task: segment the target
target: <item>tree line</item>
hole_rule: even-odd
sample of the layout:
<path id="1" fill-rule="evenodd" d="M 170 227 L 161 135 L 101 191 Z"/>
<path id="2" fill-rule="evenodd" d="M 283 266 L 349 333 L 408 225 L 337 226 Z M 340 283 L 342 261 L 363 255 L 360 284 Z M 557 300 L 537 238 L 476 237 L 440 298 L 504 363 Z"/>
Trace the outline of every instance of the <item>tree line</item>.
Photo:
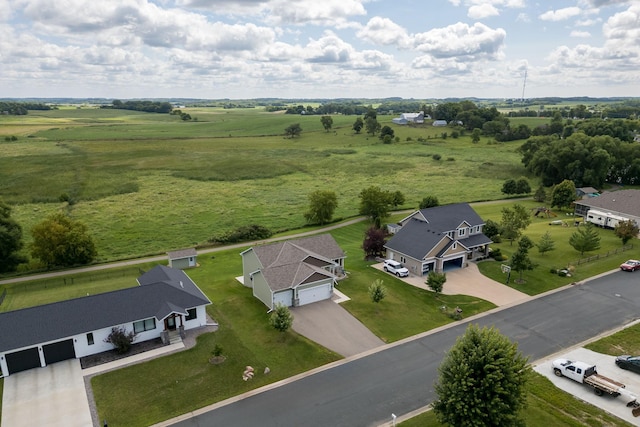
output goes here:
<path id="1" fill-rule="evenodd" d="M 120 100 L 114 100 L 111 105 L 107 105 L 101 106 L 101 108 L 110 109 L 120 109 L 158 113 L 170 113 L 174 107 L 168 102 L 164 102 L 144 100 L 130 100 L 124 102 Z"/>
<path id="2" fill-rule="evenodd" d="M 52 110 L 51 106 L 42 103 L 24 102 L 0 102 L 0 113 L 12 115 L 27 115 L 29 110 Z"/>

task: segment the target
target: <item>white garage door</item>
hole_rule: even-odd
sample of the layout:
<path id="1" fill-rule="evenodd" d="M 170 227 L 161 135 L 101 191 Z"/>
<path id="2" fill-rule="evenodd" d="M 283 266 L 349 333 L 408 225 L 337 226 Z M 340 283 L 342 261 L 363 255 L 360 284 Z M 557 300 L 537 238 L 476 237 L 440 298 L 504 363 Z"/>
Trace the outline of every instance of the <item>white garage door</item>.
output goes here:
<path id="1" fill-rule="evenodd" d="M 298 291 L 298 303 L 300 306 L 327 299 L 331 298 L 332 292 L 332 283 L 328 283 L 305 289 Z"/>
<path id="2" fill-rule="evenodd" d="M 276 293 L 275 293 L 273 297 L 274 305 L 280 304 L 289 307 L 293 305 L 292 290 L 288 290 Z"/>

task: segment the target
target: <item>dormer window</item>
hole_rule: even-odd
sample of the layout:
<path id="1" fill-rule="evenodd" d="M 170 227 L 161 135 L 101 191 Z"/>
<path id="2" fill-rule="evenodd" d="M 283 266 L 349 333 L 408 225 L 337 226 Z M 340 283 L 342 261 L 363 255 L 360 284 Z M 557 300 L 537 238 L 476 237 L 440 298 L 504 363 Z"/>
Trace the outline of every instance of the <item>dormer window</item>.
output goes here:
<path id="1" fill-rule="evenodd" d="M 459 236 L 464 236 L 466 232 L 466 228 L 462 228 L 458 229 Z"/>

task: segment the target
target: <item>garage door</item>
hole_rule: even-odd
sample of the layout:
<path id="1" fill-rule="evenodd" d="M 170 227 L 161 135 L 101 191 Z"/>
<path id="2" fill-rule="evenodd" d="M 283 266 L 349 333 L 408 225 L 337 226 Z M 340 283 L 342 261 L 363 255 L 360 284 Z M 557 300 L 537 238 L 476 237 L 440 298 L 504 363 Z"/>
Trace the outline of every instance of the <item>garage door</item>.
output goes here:
<path id="1" fill-rule="evenodd" d="M 325 284 L 310 288 L 301 290 L 298 291 L 298 303 L 300 306 L 327 299 L 331 298 L 332 292 L 332 284 L 330 283 Z"/>
<path id="2" fill-rule="evenodd" d="M 443 270 L 446 271 L 454 270 L 462 267 L 464 259 L 464 257 L 459 257 L 461 258 L 456 258 L 451 260 L 445 261 L 443 264 Z"/>
<path id="3" fill-rule="evenodd" d="M 28 349 L 8 354 L 5 357 L 9 373 L 11 374 L 38 367 L 41 367 L 38 349 L 38 347 Z"/>
<path id="4" fill-rule="evenodd" d="M 45 345 L 43 346 L 43 350 L 46 364 L 50 364 L 74 358 L 76 357 L 75 352 L 73 341 L 72 339 L 67 340 Z"/>
<path id="5" fill-rule="evenodd" d="M 274 302 L 274 306 L 278 304 L 284 305 L 288 307 L 292 306 L 293 302 L 293 291 L 291 290 L 288 290 L 276 293 L 275 293 L 273 298 Z"/>

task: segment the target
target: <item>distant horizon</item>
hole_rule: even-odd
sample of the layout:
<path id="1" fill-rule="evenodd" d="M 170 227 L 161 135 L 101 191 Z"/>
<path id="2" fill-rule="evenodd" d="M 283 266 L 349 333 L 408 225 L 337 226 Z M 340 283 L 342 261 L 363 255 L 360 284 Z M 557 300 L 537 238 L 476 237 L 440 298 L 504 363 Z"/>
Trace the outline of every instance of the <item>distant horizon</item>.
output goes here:
<path id="1" fill-rule="evenodd" d="M 421 99 L 529 99 L 584 96 L 598 98 L 640 96 L 640 0 L 557 0 L 549 3 L 531 0 L 433 0 L 428 2 L 355 0 L 232 0 L 122 0 L 102 2 L 91 0 L 4 0 L 0 9 L 1 95 L 7 98 L 202 99 L 383 99 L 393 97 Z"/>

